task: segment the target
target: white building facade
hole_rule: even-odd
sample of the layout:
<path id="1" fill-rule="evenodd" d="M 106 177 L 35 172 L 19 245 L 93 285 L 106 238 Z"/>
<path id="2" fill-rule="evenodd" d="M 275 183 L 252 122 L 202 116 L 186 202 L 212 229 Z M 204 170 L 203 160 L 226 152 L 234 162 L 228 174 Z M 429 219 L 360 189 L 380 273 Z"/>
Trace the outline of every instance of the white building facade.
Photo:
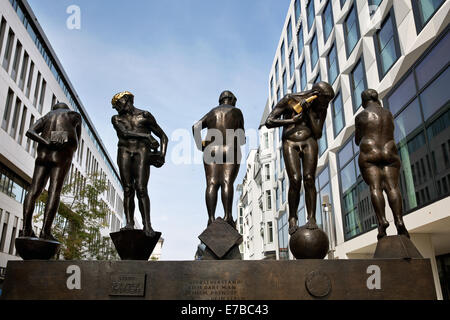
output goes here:
<path id="1" fill-rule="evenodd" d="M 123 224 L 123 191 L 120 184 L 119 174 L 114 165 L 78 96 L 31 9 L 26 1 L 18 0 L 0 0 L 0 113 L 1 119 L 0 142 L 0 268 L 4 268 L 9 260 L 19 260 L 14 245 L 14 241 L 23 225 L 23 203 L 26 191 L 30 185 L 32 177 L 37 144 L 26 137 L 25 133 L 34 122 L 50 111 L 52 105 L 58 102 L 65 102 L 68 106 L 82 115 L 83 125 L 79 148 L 74 156 L 71 169 L 68 175 L 68 181 L 77 176 L 84 176 L 95 172 L 102 175 L 107 181 L 108 187 L 102 198 L 111 212 L 105 222 L 109 226 L 100 232 L 104 236 L 113 231 L 117 231 Z M 36 235 L 41 231 L 37 226 Z"/>
<path id="2" fill-rule="evenodd" d="M 400 185 L 403 197 L 404 219 L 412 240 L 424 257 L 431 259 L 438 298 L 449 299 L 450 251 L 450 77 L 449 65 L 450 39 L 448 32 L 450 1 L 432 0 L 292 0 L 286 18 L 268 79 L 269 112 L 286 93 L 308 90 L 321 79 L 333 85 L 336 97 L 330 104 L 322 137 L 319 142 L 319 157 L 316 182 L 317 196 L 316 216 L 319 224 L 329 235 L 332 241 L 332 257 L 339 259 L 373 257 L 377 239 L 376 220 L 367 186 L 362 179 L 357 162 L 359 149 L 354 143 L 354 118 L 361 110 L 361 92 L 369 87 L 377 90 L 384 106 L 394 114 L 396 128 L 395 137 L 402 162 Z M 276 209 L 277 259 L 293 259 L 288 248 L 288 213 L 286 192 L 289 184 L 284 168 L 280 128 L 275 128 L 272 135 L 274 139 L 268 158 L 273 159 L 275 170 Z M 298 212 L 300 226 L 307 222 L 303 187 Z M 390 225 L 388 235 L 396 234 L 391 210 L 387 204 L 386 212 Z M 324 196 L 328 201 L 328 207 L 323 206 Z"/>

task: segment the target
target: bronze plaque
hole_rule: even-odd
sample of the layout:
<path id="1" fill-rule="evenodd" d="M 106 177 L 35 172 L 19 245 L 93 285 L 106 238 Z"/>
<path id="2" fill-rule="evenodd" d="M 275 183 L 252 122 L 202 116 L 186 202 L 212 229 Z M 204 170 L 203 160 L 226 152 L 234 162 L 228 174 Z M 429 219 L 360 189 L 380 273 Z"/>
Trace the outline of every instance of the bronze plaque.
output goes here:
<path id="1" fill-rule="evenodd" d="M 132 296 L 141 297 L 145 296 L 145 292 L 146 274 L 111 274 L 110 279 L 110 289 L 109 296 Z"/>

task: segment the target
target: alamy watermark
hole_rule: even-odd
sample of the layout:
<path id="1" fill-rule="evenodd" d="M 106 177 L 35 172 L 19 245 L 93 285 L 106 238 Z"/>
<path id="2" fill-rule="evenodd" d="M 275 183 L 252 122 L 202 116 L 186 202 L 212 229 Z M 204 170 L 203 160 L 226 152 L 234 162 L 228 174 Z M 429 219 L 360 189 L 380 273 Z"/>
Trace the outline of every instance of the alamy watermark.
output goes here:
<path id="1" fill-rule="evenodd" d="M 67 7 L 66 12 L 69 16 L 66 21 L 66 25 L 69 30 L 80 30 L 81 28 L 81 10 L 79 6 L 75 5 L 71 5 Z"/>

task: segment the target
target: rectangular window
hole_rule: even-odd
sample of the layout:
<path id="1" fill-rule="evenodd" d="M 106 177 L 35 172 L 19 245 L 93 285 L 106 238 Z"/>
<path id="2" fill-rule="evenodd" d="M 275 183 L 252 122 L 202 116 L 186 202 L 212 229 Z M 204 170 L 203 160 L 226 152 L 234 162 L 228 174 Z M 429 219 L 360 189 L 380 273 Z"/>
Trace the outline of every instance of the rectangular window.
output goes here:
<path id="1" fill-rule="evenodd" d="M 45 98 L 46 86 L 46 82 L 43 78 L 42 83 L 40 95 L 38 109 L 39 113 L 41 113 L 42 115 L 43 106 Z"/>
<path id="2" fill-rule="evenodd" d="M 298 54 L 299 60 L 303 50 L 304 44 L 303 33 L 303 29 L 301 26 L 297 34 L 297 38 Z"/>
<path id="3" fill-rule="evenodd" d="M 339 68 L 337 55 L 336 46 L 334 43 L 328 54 L 327 58 L 328 76 L 328 80 L 330 84 L 334 83 L 339 73 Z"/>
<path id="4" fill-rule="evenodd" d="M 6 235 L 8 227 L 9 220 L 10 214 L 9 212 L 6 212 L 5 217 L 2 228 L 1 232 L 0 243 L 0 252 L 4 252 L 6 239 Z"/>
<path id="5" fill-rule="evenodd" d="M 306 67 L 305 62 L 303 62 L 300 69 L 301 71 L 301 75 L 300 79 L 301 83 L 301 91 L 304 91 L 306 89 L 307 81 Z"/>
<path id="6" fill-rule="evenodd" d="M 275 66 L 275 82 L 279 81 L 279 74 L 278 65 L 278 61 L 277 59 Z"/>
<path id="7" fill-rule="evenodd" d="M 53 107 L 57 102 L 56 96 L 53 94 L 52 93 L 52 98 L 51 107 Z"/>
<path id="8" fill-rule="evenodd" d="M 272 243 L 273 241 L 273 224 L 270 220 L 267 224 L 268 228 L 268 243 Z"/>
<path id="9" fill-rule="evenodd" d="M 11 255 L 13 255 L 14 251 L 15 242 L 17 229 L 18 225 L 18 217 L 14 217 L 14 222 L 12 231 L 10 241 L 9 252 L 7 252 Z"/>
<path id="10" fill-rule="evenodd" d="M 32 143 L 33 145 L 33 143 L 30 138 L 27 138 L 26 149 L 26 151 L 31 153 L 32 154 L 34 153 L 30 152 L 30 147 Z M 31 115 L 29 126 L 30 129 L 33 126 L 35 118 L 34 115 Z"/>
<path id="11" fill-rule="evenodd" d="M 375 45 L 379 70 L 380 79 L 382 79 L 390 69 L 400 56 L 400 48 L 396 31 L 396 28 L 393 11 L 391 12 L 382 24 L 380 29 L 376 32 L 375 39 Z"/>
<path id="12" fill-rule="evenodd" d="M 294 73 L 295 68 L 294 51 L 292 50 L 289 56 L 289 64 L 290 78 L 292 78 Z"/>
<path id="13" fill-rule="evenodd" d="M 14 97 L 14 93 L 10 88 L 8 91 L 5 108 L 2 120 L 2 126 L 1 126 L 3 130 L 7 131 L 11 114 L 13 98 Z"/>
<path id="14" fill-rule="evenodd" d="M 277 91 L 277 102 L 281 100 L 280 88 L 278 88 Z"/>
<path id="15" fill-rule="evenodd" d="M 280 51 L 281 59 L 281 65 L 280 63 L 281 68 L 282 68 L 285 62 L 285 43 L 283 40 Z"/>
<path id="16" fill-rule="evenodd" d="M 318 142 L 319 152 L 319 157 L 323 155 L 327 148 L 327 138 L 326 131 L 326 127 L 324 124 L 322 131 L 322 137 L 320 138 Z"/>
<path id="17" fill-rule="evenodd" d="M 34 94 L 33 105 L 36 106 L 37 106 L 39 92 L 41 81 L 41 74 L 38 70 L 37 80 L 36 81 Z"/>
<path id="18" fill-rule="evenodd" d="M 307 6 L 307 17 L 308 31 L 310 31 L 313 24 L 315 15 L 314 0 L 310 0 Z"/>
<path id="19" fill-rule="evenodd" d="M 347 56 L 348 58 L 355 47 L 360 37 L 358 22 L 357 16 L 356 5 L 353 5 L 353 6 L 344 22 L 344 32 Z"/>
<path id="20" fill-rule="evenodd" d="M 10 135 L 14 140 L 16 137 L 17 129 L 19 118 L 21 106 L 21 102 L 19 98 L 17 96 L 16 98 L 15 109 L 13 115 L 12 122 L 10 130 Z"/>
<path id="21" fill-rule="evenodd" d="M 25 93 L 28 99 L 30 96 L 31 89 L 34 72 L 34 65 L 33 61 L 31 61 L 30 68 L 29 70 L 27 84 Z"/>
<path id="22" fill-rule="evenodd" d="M 415 20 L 417 32 L 419 33 L 445 1 L 443 0 L 412 0 L 412 4 Z"/>
<path id="23" fill-rule="evenodd" d="M 6 20 L 2 17 L 0 25 L 0 54 L 3 47 L 3 43 L 6 29 Z"/>
<path id="24" fill-rule="evenodd" d="M 340 0 L 341 8 L 343 7 L 347 0 Z"/>
<path id="25" fill-rule="evenodd" d="M 382 1 L 383 0 L 369 0 L 369 14 L 372 16 L 375 12 L 376 10 L 379 6 Z"/>
<path id="26" fill-rule="evenodd" d="M 294 6 L 295 10 L 295 15 L 296 23 L 298 24 L 300 20 L 301 10 L 300 4 L 300 0 L 295 0 Z"/>
<path id="27" fill-rule="evenodd" d="M 19 78 L 19 82 L 18 84 L 19 88 L 23 91 L 25 82 L 25 79 L 27 71 L 29 59 L 29 57 L 26 51 L 24 51 L 24 55 L 23 59 L 22 66 Z"/>
<path id="28" fill-rule="evenodd" d="M 311 65 L 311 71 L 314 69 L 317 63 L 319 58 L 318 45 L 317 38 L 316 34 L 315 34 L 312 39 L 310 46 Z"/>
<path id="29" fill-rule="evenodd" d="M 360 107 L 362 102 L 361 97 L 361 93 L 365 90 L 367 89 L 366 81 L 365 76 L 365 72 L 362 59 L 360 59 L 358 63 L 356 65 L 351 73 L 351 80 L 353 100 L 353 107 L 354 113 Z"/>
<path id="30" fill-rule="evenodd" d="M 271 210 L 272 206 L 271 199 L 271 190 L 266 190 L 266 210 Z"/>
<path id="31" fill-rule="evenodd" d="M 282 78 L 283 84 L 283 95 L 286 95 L 287 93 L 287 76 L 286 69 L 283 73 L 283 80 Z"/>
<path id="32" fill-rule="evenodd" d="M 8 72 L 9 70 L 10 60 L 12 52 L 13 43 L 14 37 L 14 32 L 11 30 L 9 30 L 6 46 L 4 56 L 3 64 L 2 64 L 4 69 Z"/>
<path id="33" fill-rule="evenodd" d="M 332 7 L 331 2 L 333 1 L 329 0 L 322 15 L 322 22 L 324 34 L 324 43 L 326 43 L 330 35 L 334 25 Z"/>
<path id="34" fill-rule="evenodd" d="M 12 81 L 16 81 L 18 72 L 19 66 L 22 50 L 22 46 L 19 40 L 17 40 L 15 53 L 14 55 L 14 59 L 11 72 L 11 78 L 14 80 Z"/>
<path id="35" fill-rule="evenodd" d="M 271 99 L 275 98 L 274 97 L 274 91 L 273 80 L 273 76 L 270 80 L 270 89 Z"/>
<path id="36" fill-rule="evenodd" d="M 292 40 L 292 29 L 291 20 L 289 20 L 287 27 L 287 40 L 288 42 L 287 41 L 288 48 Z"/>
<path id="37" fill-rule="evenodd" d="M 296 82 L 294 79 L 293 85 L 291 91 L 292 93 L 296 93 L 297 91 L 297 87 Z"/>
<path id="38" fill-rule="evenodd" d="M 27 115 L 27 109 L 25 105 L 23 108 L 23 109 L 20 126 L 19 133 L 17 140 L 18 144 L 21 145 L 23 140 L 24 131 L 25 123 Z"/>
<path id="39" fill-rule="evenodd" d="M 264 147 L 265 149 L 269 148 L 269 143 L 268 134 L 267 132 L 263 134 L 264 140 Z"/>
<path id="40" fill-rule="evenodd" d="M 265 169 L 266 181 L 269 181 L 270 179 L 270 166 L 269 164 L 265 164 Z"/>
<path id="41" fill-rule="evenodd" d="M 339 92 L 334 99 L 332 105 L 333 125 L 334 133 L 335 138 L 341 131 L 344 128 L 345 124 L 345 117 L 341 93 Z"/>

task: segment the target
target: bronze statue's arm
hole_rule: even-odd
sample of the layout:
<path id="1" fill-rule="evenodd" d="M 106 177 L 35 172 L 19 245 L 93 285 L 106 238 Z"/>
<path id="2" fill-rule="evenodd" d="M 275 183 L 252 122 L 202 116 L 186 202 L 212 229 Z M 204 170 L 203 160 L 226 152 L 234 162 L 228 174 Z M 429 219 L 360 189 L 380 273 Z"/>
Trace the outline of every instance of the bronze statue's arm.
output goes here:
<path id="1" fill-rule="evenodd" d="M 291 94 L 287 94 L 278 102 L 272 111 L 269 115 L 265 123 L 265 124 L 267 128 L 271 128 L 289 125 L 294 124 L 299 121 L 299 120 L 302 116 L 302 114 L 298 114 L 293 117 L 294 118 L 288 119 L 280 119 L 281 115 L 284 113 L 285 109 L 288 105 L 288 102 L 292 99 L 292 95 Z"/>
<path id="2" fill-rule="evenodd" d="M 166 151 L 167 153 L 168 138 L 164 131 L 162 129 L 157 123 L 155 119 L 153 117 L 153 122 L 151 126 L 151 129 L 155 134 L 157 136 L 160 138 L 161 146 L 161 154 L 165 159 Z"/>
<path id="3" fill-rule="evenodd" d="M 45 121 L 45 116 L 36 121 L 28 130 L 26 133 L 26 137 L 27 137 L 41 144 L 48 146 L 50 145 L 50 142 L 39 135 L 42 131 L 44 127 Z"/>
<path id="4" fill-rule="evenodd" d="M 194 141 L 198 150 L 203 151 L 203 148 L 201 134 L 201 130 L 205 129 L 207 127 L 207 123 L 206 121 L 209 115 L 209 112 L 192 126 L 192 130 L 194 139 Z"/>

